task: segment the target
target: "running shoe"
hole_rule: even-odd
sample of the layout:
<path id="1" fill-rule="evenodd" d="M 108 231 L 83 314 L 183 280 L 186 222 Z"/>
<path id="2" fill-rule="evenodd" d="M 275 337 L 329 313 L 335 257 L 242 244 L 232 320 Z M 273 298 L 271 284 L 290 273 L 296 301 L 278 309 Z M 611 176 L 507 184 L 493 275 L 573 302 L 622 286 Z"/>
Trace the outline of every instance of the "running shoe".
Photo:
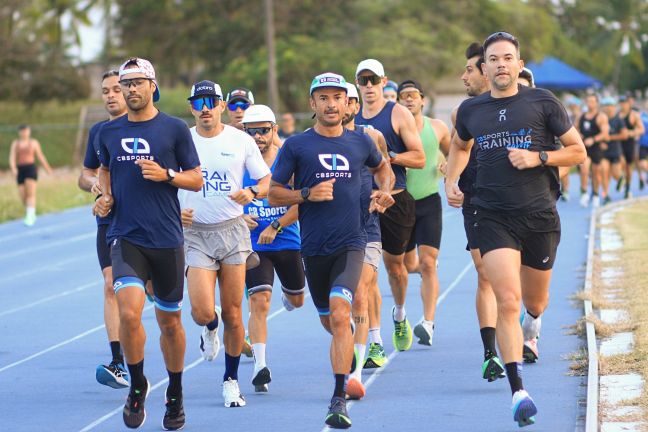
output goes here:
<path id="1" fill-rule="evenodd" d="M 540 333 L 542 321 L 542 317 L 541 315 L 536 318 L 535 319 L 528 314 L 528 312 L 525 312 L 521 321 L 521 325 L 523 332 L 523 336 L 524 340 L 528 340 L 537 338 Z"/>
<path id="2" fill-rule="evenodd" d="M 488 382 L 492 382 L 498 379 L 507 377 L 503 366 L 500 360 L 497 356 L 493 356 L 485 359 L 482 366 L 482 375 L 484 380 L 485 378 Z"/>
<path id="3" fill-rule="evenodd" d="M 241 393 L 239 388 L 238 381 L 228 378 L 228 380 L 223 383 L 223 389 L 224 407 L 242 407 L 246 405 L 246 402 L 244 397 Z"/>
<path id="4" fill-rule="evenodd" d="M 632 192 L 628 189 L 630 188 L 626 188 L 624 195 L 624 199 L 629 199 L 633 197 Z"/>
<path id="5" fill-rule="evenodd" d="M 253 357 L 253 350 L 251 345 L 249 336 L 245 335 L 244 341 L 242 349 L 242 354 L 249 358 Z"/>
<path id="6" fill-rule="evenodd" d="M 327 415 L 325 419 L 325 423 L 332 428 L 337 429 L 346 429 L 352 426 L 351 420 L 347 412 L 345 399 L 341 397 L 336 397 L 334 396 L 331 401 Z"/>
<path id="7" fill-rule="evenodd" d="M 434 331 L 434 324 L 430 327 L 426 326 L 421 322 L 415 326 L 414 331 L 414 335 L 416 335 L 419 339 L 418 343 L 422 345 L 432 346 L 432 343 Z"/>
<path id="8" fill-rule="evenodd" d="M 108 365 L 99 365 L 96 369 L 96 379 L 99 383 L 116 389 L 128 387 L 129 385 L 129 375 L 122 363 L 116 362 L 112 362 Z"/>
<path id="9" fill-rule="evenodd" d="M 512 396 L 512 410 L 514 421 L 516 421 L 520 427 L 531 425 L 535 423 L 535 414 L 537 414 L 537 409 L 533 400 L 525 390 L 519 390 Z"/>
<path id="10" fill-rule="evenodd" d="M 600 198 L 598 195 L 594 195 L 592 198 L 591 203 L 592 201 L 592 206 L 593 208 L 597 208 L 600 207 Z"/>
<path id="11" fill-rule="evenodd" d="M 590 198 L 588 194 L 586 193 L 582 193 L 581 195 L 580 202 L 580 206 L 586 208 L 589 206 L 589 202 Z"/>
<path id="12" fill-rule="evenodd" d="M 146 419 L 145 402 L 147 396 L 150 390 L 150 383 L 146 379 L 146 387 L 143 389 L 135 389 L 131 388 L 125 405 L 123 409 L 123 420 L 126 426 L 129 428 L 135 429 L 141 427 L 144 423 Z"/>
<path id="13" fill-rule="evenodd" d="M 370 343 L 368 356 L 364 364 L 363 368 L 368 369 L 379 368 L 383 366 L 387 361 L 387 357 L 385 353 L 384 349 L 382 345 L 377 343 Z"/>
<path id="14" fill-rule="evenodd" d="M 393 318 L 394 327 L 393 340 L 393 344 L 396 350 L 401 351 L 406 351 L 410 349 L 413 341 L 413 334 L 411 326 L 406 316 L 403 321 L 397 321 Z M 392 312 L 392 318 L 394 314 L 395 307 L 393 307 Z"/>
<path id="15" fill-rule="evenodd" d="M 644 190 L 645 186 L 645 181 L 643 177 L 641 176 L 639 176 L 639 188 L 640 190 Z"/>
<path id="16" fill-rule="evenodd" d="M 523 349 L 523 358 L 525 363 L 535 363 L 539 360 L 539 355 L 537 343 L 537 338 L 533 338 L 524 342 Z"/>
<path id="17" fill-rule="evenodd" d="M 255 388 L 255 392 L 268 392 L 268 385 L 271 381 L 271 373 L 268 367 L 264 367 L 258 371 L 255 371 L 254 376 L 252 380 L 252 384 L 253 384 Z"/>
<path id="18" fill-rule="evenodd" d="M 611 198 L 608 196 L 606 196 L 603 200 L 602 205 L 604 206 L 612 202 Z"/>
<path id="19" fill-rule="evenodd" d="M 347 398 L 353 400 L 357 400 L 361 399 L 365 396 L 366 392 L 365 388 L 361 381 L 355 378 L 349 378 L 347 383 L 346 392 Z"/>
<path id="20" fill-rule="evenodd" d="M 200 339 L 200 344 L 199 346 L 203 359 L 210 362 L 216 358 L 221 348 L 221 344 L 218 333 L 221 321 L 220 311 L 219 308 L 215 308 L 215 312 L 218 320 L 218 325 L 214 330 L 210 330 L 204 325 Z"/>
<path id="21" fill-rule="evenodd" d="M 565 191 L 564 190 L 561 194 L 560 199 L 564 202 L 569 202 L 570 198 L 569 192 Z"/>
<path id="22" fill-rule="evenodd" d="M 26 226 L 30 227 L 34 225 L 36 221 L 37 217 L 34 215 L 26 215 L 23 221 Z"/>
<path id="23" fill-rule="evenodd" d="M 283 291 L 281 294 L 281 300 L 284 308 L 289 312 L 294 310 L 295 308 L 296 307 L 292 305 Z"/>
<path id="24" fill-rule="evenodd" d="M 169 398 L 167 394 L 166 399 L 166 409 L 162 424 L 163 430 L 179 430 L 183 428 L 185 424 L 185 414 L 183 406 L 183 400 L 182 396 L 175 398 Z"/>

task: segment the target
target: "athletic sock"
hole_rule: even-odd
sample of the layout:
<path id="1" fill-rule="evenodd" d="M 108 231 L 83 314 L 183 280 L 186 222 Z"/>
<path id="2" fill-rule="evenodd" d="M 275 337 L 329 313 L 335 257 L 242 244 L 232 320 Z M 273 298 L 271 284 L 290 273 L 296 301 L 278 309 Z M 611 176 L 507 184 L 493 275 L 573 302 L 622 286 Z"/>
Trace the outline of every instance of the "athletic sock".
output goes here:
<path id="1" fill-rule="evenodd" d="M 210 322 L 206 324 L 206 327 L 211 331 L 215 330 L 218 327 L 219 323 L 218 316 L 219 315 L 215 314 L 215 319 Z"/>
<path id="2" fill-rule="evenodd" d="M 182 393 L 182 371 L 178 372 L 172 372 L 167 369 L 167 371 L 169 378 L 169 385 L 167 388 L 167 396 L 169 399 L 176 398 L 180 397 Z"/>
<path id="3" fill-rule="evenodd" d="M 358 362 L 357 362 L 355 370 L 350 376 L 361 382 L 362 365 L 364 360 L 366 349 L 366 344 L 354 344 L 354 348 L 357 353 Z"/>
<path id="4" fill-rule="evenodd" d="M 35 207 L 26 207 L 26 216 L 29 217 L 33 217 L 36 215 L 36 211 Z"/>
<path id="5" fill-rule="evenodd" d="M 427 320 L 423 319 L 422 324 L 424 327 L 432 332 L 434 329 L 434 321 L 432 320 Z"/>
<path id="6" fill-rule="evenodd" d="M 581 195 L 585 195 L 587 192 L 587 190 L 582 188 L 580 190 Z"/>
<path id="7" fill-rule="evenodd" d="M 266 343 L 254 343 L 252 345 L 254 356 L 254 363 L 255 361 L 254 370 L 255 372 L 265 367 L 266 367 L 265 353 L 266 347 Z"/>
<path id="8" fill-rule="evenodd" d="M 112 363 L 119 363 L 123 364 L 124 360 L 123 358 L 123 354 L 121 352 L 121 346 L 119 341 L 111 341 L 110 344 L 109 342 L 112 356 Z"/>
<path id="9" fill-rule="evenodd" d="M 484 350 L 484 354 L 485 360 L 497 355 L 496 346 L 496 329 L 492 327 L 485 327 L 480 329 L 481 338 L 483 343 Z"/>
<path id="10" fill-rule="evenodd" d="M 370 328 L 369 331 L 368 335 L 369 343 L 374 343 L 378 344 L 383 345 L 383 343 L 380 332 L 380 327 L 376 327 L 374 328 Z"/>
<path id="11" fill-rule="evenodd" d="M 143 368 L 144 360 L 143 360 L 138 363 L 134 364 L 129 364 L 127 365 L 129 372 L 131 380 L 131 389 L 143 389 L 146 384 L 146 379 L 143 372 Z"/>
<path id="12" fill-rule="evenodd" d="M 226 351 L 225 356 L 225 371 L 223 381 L 226 381 L 231 378 L 233 380 L 238 380 L 238 370 L 240 359 L 240 354 L 237 356 L 230 356 Z"/>
<path id="13" fill-rule="evenodd" d="M 405 306 L 403 305 L 395 305 L 393 315 L 393 319 L 398 322 L 400 322 L 404 321 L 406 317 Z"/>
<path id="14" fill-rule="evenodd" d="M 511 363 L 506 363 L 505 366 L 506 372 L 509 382 L 511 389 L 512 394 L 518 391 L 523 389 L 521 374 L 522 370 L 522 364 L 517 362 L 513 362 Z"/>
<path id="15" fill-rule="evenodd" d="M 345 398 L 346 394 L 346 388 L 348 377 L 348 375 L 344 374 L 334 374 L 335 384 L 334 392 L 333 396 L 338 397 Z"/>

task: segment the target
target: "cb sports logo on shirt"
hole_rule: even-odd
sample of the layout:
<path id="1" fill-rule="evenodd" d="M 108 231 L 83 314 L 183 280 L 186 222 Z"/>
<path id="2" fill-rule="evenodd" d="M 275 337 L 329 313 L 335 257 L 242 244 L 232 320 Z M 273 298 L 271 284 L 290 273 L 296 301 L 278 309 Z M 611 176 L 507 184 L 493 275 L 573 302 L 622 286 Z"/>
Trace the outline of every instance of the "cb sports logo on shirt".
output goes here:
<path id="1" fill-rule="evenodd" d="M 348 159 L 344 156 L 340 154 L 318 154 L 319 161 L 323 167 L 332 172 L 321 172 L 316 174 L 316 178 L 324 178 L 351 177 L 351 173 L 349 172 L 350 166 Z"/>
<path id="2" fill-rule="evenodd" d="M 150 145 L 145 139 L 141 138 L 121 138 L 121 145 L 123 150 L 131 156 L 118 156 L 116 161 L 130 161 L 140 159 L 145 159 L 154 160 L 153 156 L 150 156 Z"/>

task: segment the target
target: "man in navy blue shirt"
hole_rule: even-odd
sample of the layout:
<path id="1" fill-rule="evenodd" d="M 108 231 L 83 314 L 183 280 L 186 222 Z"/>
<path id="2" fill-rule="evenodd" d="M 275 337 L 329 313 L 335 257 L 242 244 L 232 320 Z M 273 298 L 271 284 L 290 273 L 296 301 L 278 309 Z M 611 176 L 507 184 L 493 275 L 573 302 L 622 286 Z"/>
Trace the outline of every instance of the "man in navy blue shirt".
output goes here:
<path id="1" fill-rule="evenodd" d="M 99 383 L 115 388 L 129 387 L 128 374 L 125 369 L 123 356 L 119 339 L 119 312 L 113 288 L 112 267 L 110 256 L 110 249 L 106 240 L 106 234 L 111 218 L 97 218 L 97 233 L 96 242 L 97 254 L 104 279 L 104 321 L 112 355 L 112 361 L 107 365 L 100 364 L 96 369 L 96 378 Z M 102 97 L 109 119 L 98 122 L 90 129 L 83 168 L 78 180 L 78 184 L 81 189 L 97 196 L 101 194 L 98 176 L 98 170 L 101 164 L 99 160 L 96 136 L 101 127 L 106 123 L 126 114 L 126 104 L 118 80 L 118 70 L 112 70 L 105 73 L 101 79 Z"/>
<path id="2" fill-rule="evenodd" d="M 184 259 L 180 207 L 177 196 L 178 188 L 197 191 L 202 188 L 203 182 L 200 164 L 189 130 L 183 121 L 158 111 L 153 102 L 159 100 L 159 92 L 153 67 L 147 60 L 132 57 L 120 67 L 119 74 L 121 88 L 125 95 L 129 114 L 104 125 L 98 135 L 101 166 L 99 177 L 103 196 L 96 202 L 100 217 L 112 212 L 112 221 L 106 237 L 111 243 L 114 284 L 120 315 L 120 334 L 131 378 L 131 387 L 123 412 L 123 419 L 128 428 L 139 428 L 146 419 L 144 404 L 150 385 L 143 373 L 145 334 L 141 319 L 145 298 L 145 281 L 152 280 L 157 319 L 161 332 L 161 345 L 169 378 L 166 407 L 163 426 L 166 430 L 176 430 L 184 427 L 185 419 L 183 407 L 181 381 L 186 343 L 184 329 L 181 322 L 181 309 L 184 280 Z"/>
<path id="3" fill-rule="evenodd" d="M 346 130 L 342 125 L 348 101 L 346 82 L 342 76 L 330 72 L 316 76 L 310 87 L 310 104 L 317 120 L 313 128 L 287 139 L 280 153 L 272 177 L 268 203 L 273 206 L 287 206 L 299 204 L 299 218 L 303 260 L 310 291 L 324 328 L 333 335 L 330 353 L 335 380 L 335 390 L 325 422 L 333 428 L 349 428 L 351 421 L 346 411 L 345 388 L 353 358 L 353 338 L 349 323 L 354 291 L 357 287 L 362 269 L 367 238 L 363 225 L 363 213 L 360 200 L 363 166 L 369 167 L 379 188 L 371 194 L 377 205 L 387 208 L 392 205 L 389 166 L 366 133 Z M 294 175 L 294 191 L 284 187 Z"/>

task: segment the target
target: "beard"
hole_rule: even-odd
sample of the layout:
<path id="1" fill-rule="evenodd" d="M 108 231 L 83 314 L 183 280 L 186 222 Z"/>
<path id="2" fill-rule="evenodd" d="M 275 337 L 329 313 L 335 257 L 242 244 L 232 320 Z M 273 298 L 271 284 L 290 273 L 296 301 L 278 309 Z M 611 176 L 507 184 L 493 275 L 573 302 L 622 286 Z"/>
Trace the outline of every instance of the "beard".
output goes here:
<path id="1" fill-rule="evenodd" d="M 356 115 L 353 113 L 346 113 L 342 120 L 342 125 L 344 126 L 348 125 L 351 121 L 353 121 Z"/>

